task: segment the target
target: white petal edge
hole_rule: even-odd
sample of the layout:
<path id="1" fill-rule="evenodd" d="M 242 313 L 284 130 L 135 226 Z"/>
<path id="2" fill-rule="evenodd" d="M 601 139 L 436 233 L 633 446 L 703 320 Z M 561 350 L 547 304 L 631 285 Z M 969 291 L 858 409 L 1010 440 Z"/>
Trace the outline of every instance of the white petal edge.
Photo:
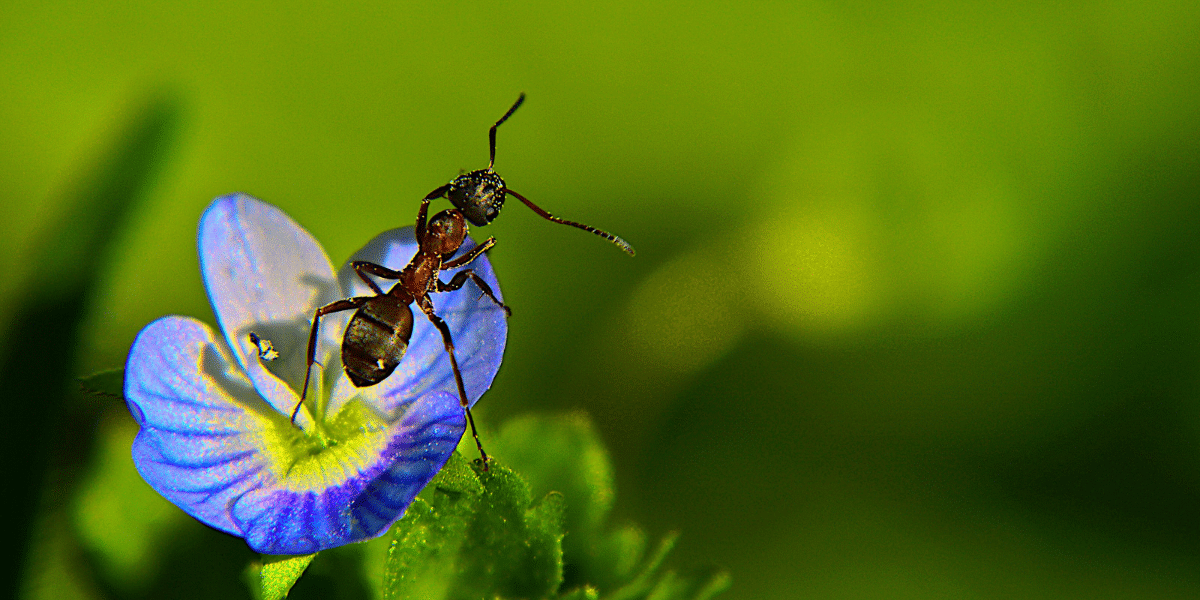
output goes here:
<path id="1" fill-rule="evenodd" d="M 223 333 L 236 358 L 263 397 L 281 413 L 289 415 L 297 403 L 304 376 L 309 330 L 314 309 L 342 297 L 329 259 L 313 236 L 278 208 L 240 192 L 216 198 L 201 218 L 198 240 L 202 273 L 207 291 Z M 280 354 L 269 370 L 262 364 L 248 335 L 252 332 L 269 341 Z M 324 363 L 336 347 L 339 339 L 326 333 L 319 341 L 317 360 Z"/>

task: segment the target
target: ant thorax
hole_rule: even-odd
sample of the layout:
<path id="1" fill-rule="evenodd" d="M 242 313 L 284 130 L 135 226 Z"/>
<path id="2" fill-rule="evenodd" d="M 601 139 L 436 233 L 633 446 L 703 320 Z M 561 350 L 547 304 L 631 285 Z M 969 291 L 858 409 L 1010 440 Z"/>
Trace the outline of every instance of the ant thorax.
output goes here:
<path id="1" fill-rule="evenodd" d="M 425 229 L 425 235 L 421 243 L 420 252 L 435 254 L 444 258 L 448 258 L 462 246 L 467 234 L 467 227 L 462 211 L 452 209 L 439 212 L 430 219 Z"/>
<path id="2" fill-rule="evenodd" d="M 447 197 L 454 206 L 462 211 L 463 215 L 475 226 L 485 226 L 498 216 L 506 196 L 506 188 L 504 180 L 490 168 L 470 172 L 458 177 L 450 183 Z"/>

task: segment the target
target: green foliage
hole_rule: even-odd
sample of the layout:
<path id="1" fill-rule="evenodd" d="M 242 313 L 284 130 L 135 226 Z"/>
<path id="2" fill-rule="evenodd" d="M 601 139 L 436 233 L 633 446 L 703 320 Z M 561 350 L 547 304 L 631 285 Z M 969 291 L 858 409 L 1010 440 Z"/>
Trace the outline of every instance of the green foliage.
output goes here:
<path id="1" fill-rule="evenodd" d="M 567 552 L 579 556 L 593 556 L 593 549 L 590 544 L 602 529 L 615 498 L 614 479 L 607 452 L 586 415 L 581 412 L 553 418 L 531 415 L 515 418 L 505 424 L 492 444 L 511 465 L 528 477 L 536 495 L 541 495 L 553 490 L 563 493 L 568 499 L 566 528 L 571 534 L 563 541 Z"/>
<path id="2" fill-rule="evenodd" d="M 6 534 L 11 555 L 20 556 L 40 542 L 41 533 L 31 529 L 34 524 L 52 522 L 65 514 L 66 479 L 52 475 L 62 466 L 83 460 L 78 451 L 89 446 L 88 428 L 69 429 L 81 415 L 67 400 L 73 393 L 71 378 L 76 374 L 81 324 L 85 322 L 89 301 L 100 287 L 105 261 L 143 197 L 152 186 L 170 150 L 179 121 L 179 105 L 174 99 L 161 95 L 131 112 L 125 126 L 106 143 L 98 159 L 80 169 L 47 226 L 32 244 L 23 261 L 35 266 L 21 284 L 22 294 L 3 312 L 11 323 L 0 351 L 0 380 L 4 381 L 6 415 L 14 424 L 0 441 L 0 472 L 5 473 L 7 514 L 12 527 Z M 23 561 L 0 562 L 0 589 L 14 596 Z"/>
<path id="3" fill-rule="evenodd" d="M 264 556 L 262 563 L 254 562 L 248 568 L 246 574 L 248 585 L 257 600 L 281 600 L 287 596 L 292 587 L 309 566 L 318 553 L 293 556 Z"/>
<path id="4" fill-rule="evenodd" d="M 663 599 L 708 598 L 727 588 L 730 582 L 728 574 L 721 570 L 711 569 L 684 576 L 662 568 L 678 537 L 677 533 L 667 534 L 650 555 L 646 555 L 647 537 L 643 530 L 634 524 L 608 526 L 608 516 L 615 498 L 614 478 L 607 451 L 586 414 L 578 412 L 559 416 L 528 415 L 506 422 L 492 446 L 517 469 L 528 476 L 535 493 L 560 489 L 567 498 L 566 535 L 564 542 L 564 553 L 569 575 L 562 589 L 575 591 L 569 597 L 587 598 L 590 590 L 597 590 L 602 598 L 631 600 L 646 598 Z"/>
<path id="5" fill-rule="evenodd" d="M 409 508 L 405 516 L 392 530 L 393 539 L 385 571 L 385 598 L 475 598 L 482 597 L 551 598 L 562 580 L 563 497 L 557 493 L 548 494 L 534 504 L 526 481 L 498 461 L 492 461 L 488 471 L 471 465 L 457 452 L 441 472 Z"/>
<path id="6" fill-rule="evenodd" d="M 709 598 L 729 587 L 729 575 L 714 569 L 685 577 L 662 567 L 678 536 L 669 533 L 647 557 L 644 532 L 632 524 L 606 531 L 605 524 L 615 494 L 608 456 L 586 416 L 577 413 L 561 417 L 524 417 L 508 423 L 492 445 L 504 462 L 495 459 L 487 472 L 456 454 L 409 508 L 404 518 L 393 527 L 383 583 L 383 598 L 524 598 L 658 600 Z M 518 466 L 528 481 L 507 465 Z"/>
<path id="7" fill-rule="evenodd" d="M 78 379 L 82 391 L 91 395 L 119 399 L 123 399 L 124 369 L 112 369 L 95 373 Z"/>

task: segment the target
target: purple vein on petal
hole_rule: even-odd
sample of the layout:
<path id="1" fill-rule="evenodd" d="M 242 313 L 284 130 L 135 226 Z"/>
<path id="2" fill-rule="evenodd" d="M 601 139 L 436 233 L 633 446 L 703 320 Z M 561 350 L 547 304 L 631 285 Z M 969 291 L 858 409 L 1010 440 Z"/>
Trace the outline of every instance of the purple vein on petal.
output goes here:
<path id="1" fill-rule="evenodd" d="M 403 419 L 377 435 L 386 435 L 387 439 L 381 447 L 374 441 L 363 440 L 364 448 L 375 447 L 369 457 L 350 451 L 313 458 L 335 462 L 305 467 L 303 475 L 290 476 L 282 488 L 272 491 L 262 490 L 246 494 L 232 506 L 232 517 L 245 532 L 253 547 L 267 553 L 287 553 L 337 545 L 378 535 L 400 516 L 416 494 L 441 467 L 453 451 L 465 426 L 463 415 L 455 398 L 443 393 L 425 396 L 408 407 Z"/>

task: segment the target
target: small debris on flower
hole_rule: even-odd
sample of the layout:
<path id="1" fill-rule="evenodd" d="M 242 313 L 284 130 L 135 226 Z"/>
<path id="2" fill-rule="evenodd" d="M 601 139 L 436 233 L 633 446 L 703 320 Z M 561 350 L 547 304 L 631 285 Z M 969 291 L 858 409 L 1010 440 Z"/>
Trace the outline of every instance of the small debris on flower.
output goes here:
<path id="1" fill-rule="evenodd" d="M 275 350 L 270 340 L 261 338 L 253 332 L 249 332 L 249 337 L 251 341 L 258 348 L 258 355 L 261 360 L 268 362 L 274 361 L 279 357 L 279 353 Z"/>

